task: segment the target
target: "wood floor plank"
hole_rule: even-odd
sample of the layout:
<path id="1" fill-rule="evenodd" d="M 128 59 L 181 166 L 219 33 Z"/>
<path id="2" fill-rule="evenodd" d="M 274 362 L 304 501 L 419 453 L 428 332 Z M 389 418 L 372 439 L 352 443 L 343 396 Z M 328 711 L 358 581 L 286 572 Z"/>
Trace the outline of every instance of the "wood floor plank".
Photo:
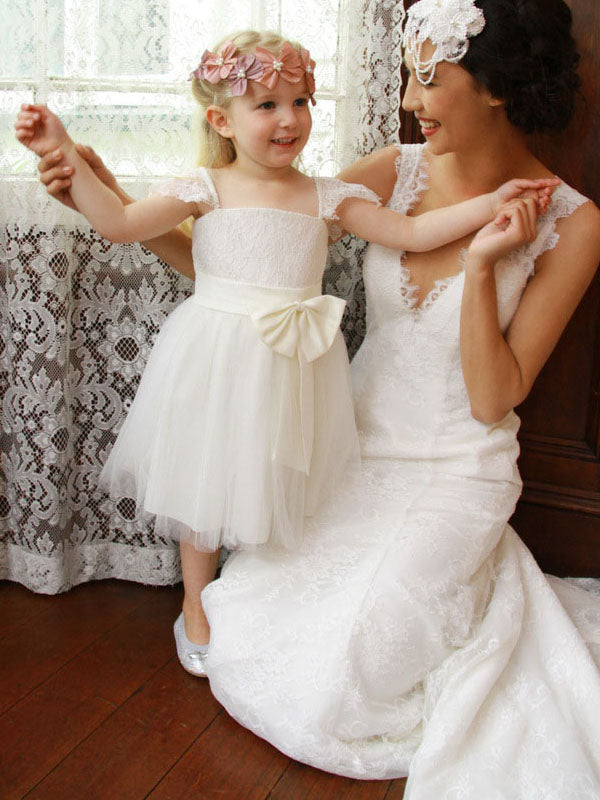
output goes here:
<path id="1" fill-rule="evenodd" d="M 265 800 L 289 764 L 290 760 L 266 742 L 252 734 L 223 711 L 149 796 L 148 800 L 235 800 Z"/>
<path id="2" fill-rule="evenodd" d="M 188 675 L 181 667 L 175 656 L 169 662 L 66 757 L 61 763 L 26 796 L 28 800 L 61 800 L 84 797 L 88 800 L 137 800 L 145 797 L 186 750 L 220 712 L 220 707 L 212 696 L 207 682 Z"/>
<path id="3" fill-rule="evenodd" d="M 407 778 L 398 778 L 393 781 L 388 792 L 385 797 L 385 800 L 403 800 L 406 786 Z"/>
<path id="4" fill-rule="evenodd" d="M 157 590 L 115 581 L 105 583 L 100 581 L 90 585 L 76 587 L 67 593 L 50 597 L 36 596 L 43 608 L 42 612 L 35 617 L 35 625 L 24 625 L 0 640 L 0 713 L 18 701 L 102 635 L 115 626 L 118 622 Z"/>
<path id="5" fill-rule="evenodd" d="M 0 584 L 0 706 L 9 707 L 0 717 L 0 798 L 8 800 L 143 800 L 379 800 L 403 800 L 405 780 L 374 782 L 345 779 L 294 762 L 229 718 L 212 696 L 208 683 L 183 672 L 174 652 L 172 625 L 180 607 L 181 587 L 156 588 L 116 581 L 99 581 L 56 596 L 35 595 L 13 584 Z"/>
<path id="6" fill-rule="evenodd" d="M 65 682 L 85 693 L 93 690 L 97 695 L 116 705 L 121 705 L 138 688 L 169 660 L 175 656 L 175 645 L 173 633 L 173 624 L 182 604 L 180 590 L 155 589 L 123 619 L 118 624 L 88 647 L 51 679 L 50 684 L 58 686 Z"/>
<path id="7" fill-rule="evenodd" d="M 350 779 L 316 770 L 298 762 L 291 762 L 284 774 L 271 793 L 270 800 L 341 800 L 384 800 L 390 787 L 390 781 L 363 781 Z"/>
<path id="8" fill-rule="evenodd" d="M 114 711 L 114 706 L 100 698 L 93 697 L 82 703 L 63 697 L 55 697 L 34 693 L 25 700 L 25 705 L 11 711 L 0 719 L 0 741 L 10 743 L 5 750 L 6 755 L 0 770 L 0 796 L 5 800 L 19 800 L 42 779 L 80 742 Z"/>
<path id="9" fill-rule="evenodd" d="M 172 590 L 159 590 L 150 594 L 144 593 L 142 602 L 114 628 L 69 662 L 25 698 L 0 717 L 0 741 L 11 740 L 11 759 L 0 775 L 0 797 L 20 797 L 34 786 L 157 671 L 174 657 L 172 623 L 180 604 L 180 593 Z M 31 732 L 37 729 L 44 734 L 32 740 Z"/>
<path id="10" fill-rule="evenodd" d="M 43 611 L 45 603 L 41 596 L 35 594 L 19 584 L 4 581 L 0 581 L 0 639 L 4 637 L 27 624 L 31 619 Z"/>

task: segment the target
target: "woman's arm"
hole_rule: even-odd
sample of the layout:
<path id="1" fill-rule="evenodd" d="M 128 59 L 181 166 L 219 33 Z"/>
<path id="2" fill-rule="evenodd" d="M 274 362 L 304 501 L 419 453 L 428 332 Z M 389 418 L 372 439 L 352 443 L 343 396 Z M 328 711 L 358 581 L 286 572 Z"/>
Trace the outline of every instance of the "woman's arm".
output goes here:
<path id="1" fill-rule="evenodd" d="M 505 336 L 499 327 L 494 263 L 511 249 L 536 237 L 535 206 L 531 201 L 517 201 L 508 211 L 508 226 L 504 231 L 493 225 L 487 226 L 475 237 L 468 251 L 465 268 L 465 282 L 461 312 L 461 352 L 463 373 L 474 418 L 486 423 L 496 423 L 526 398 L 539 372 L 548 358 L 594 275 L 600 258 L 600 211 L 590 201 L 556 224 L 561 237 L 556 247 L 546 252 L 537 260 L 534 277 L 530 281 Z"/>
<path id="2" fill-rule="evenodd" d="M 141 243 L 177 271 L 189 278 L 194 278 L 194 270 L 191 249 L 191 239 L 181 228 L 175 228 L 164 234 Z M 73 168 L 65 164 L 64 156 L 59 148 L 43 155 L 38 163 L 41 181 L 45 186 L 48 194 L 74 210 L 79 211 L 72 198 L 70 191 Z M 77 144 L 76 147 L 79 154 L 89 165 L 101 182 L 111 189 L 123 204 L 129 204 L 134 201 L 119 185 L 114 176 L 91 147 Z M 25 104 L 18 116 L 15 125 L 17 138 L 21 141 L 27 136 L 31 128 L 40 117 L 34 106 Z"/>
<path id="3" fill-rule="evenodd" d="M 496 216 L 503 204 L 526 192 L 532 194 L 542 210 L 547 206 L 552 191 L 559 181 L 554 178 L 534 180 L 516 179 L 504 184 L 496 191 L 478 196 L 450 206 L 429 211 L 414 217 L 403 215 L 388 208 L 380 207 L 363 199 L 347 198 L 338 206 L 338 216 L 345 230 L 369 241 L 394 249 L 418 252 L 434 249 L 462 237 L 483 226 Z"/>

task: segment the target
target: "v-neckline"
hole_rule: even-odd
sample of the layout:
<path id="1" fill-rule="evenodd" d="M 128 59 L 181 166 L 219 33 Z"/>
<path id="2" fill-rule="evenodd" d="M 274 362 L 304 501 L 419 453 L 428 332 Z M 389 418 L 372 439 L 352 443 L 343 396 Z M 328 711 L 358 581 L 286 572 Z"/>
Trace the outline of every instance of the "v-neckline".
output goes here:
<path id="1" fill-rule="evenodd" d="M 400 293 L 408 310 L 415 313 L 425 311 L 433 306 L 439 298 L 464 272 L 464 260 L 468 248 L 461 248 L 458 258 L 460 269 L 456 272 L 440 278 L 436 279 L 430 289 L 420 302 L 417 302 L 417 295 L 421 287 L 412 281 L 412 275 L 405 263 L 405 252 L 400 253 L 399 259 Z"/>
<path id="2" fill-rule="evenodd" d="M 399 256 L 399 281 L 400 293 L 404 304 L 409 311 L 415 313 L 423 312 L 435 305 L 437 300 L 464 271 L 464 263 L 466 256 L 467 248 L 461 248 L 458 255 L 459 270 L 444 277 L 436 279 L 431 288 L 419 303 L 417 300 L 417 296 L 421 288 L 419 284 L 413 282 L 411 270 L 406 266 L 406 251 L 402 251 Z M 403 213 L 408 214 L 417 204 L 426 190 L 429 179 L 429 171 L 425 156 L 425 150 L 423 146 L 419 153 L 417 166 L 412 181 L 411 192 L 413 196 L 412 200 Z"/>

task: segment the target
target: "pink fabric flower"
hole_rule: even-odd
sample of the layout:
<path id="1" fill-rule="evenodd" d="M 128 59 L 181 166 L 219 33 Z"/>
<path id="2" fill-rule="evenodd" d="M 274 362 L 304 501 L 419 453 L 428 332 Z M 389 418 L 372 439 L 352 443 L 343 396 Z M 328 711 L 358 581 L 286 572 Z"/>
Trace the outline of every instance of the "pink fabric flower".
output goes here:
<path id="1" fill-rule="evenodd" d="M 263 75 L 263 66 L 261 61 L 252 54 L 245 54 L 238 58 L 234 67 L 229 76 L 229 80 L 231 87 L 231 92 L 233 96 L 242 96 L 247 90 L 247 80 L 259 81 Z"/>
<path id="2" fill-rule="evenodd" d="M 304 70 L 308 92 L 310 96 L 311 102 L 314 106 L 316 102 L 313 96 L 315 91 L 315 85 L 314 70 L 316 65 L 314 60 L 311 59 L 309 51 L 301 47 L 300 54 L 301 62 Z"/>
<path id="3" fill-rule="evenodd" d="M 262 62 L 263 68 L 263 77 L 258 81 L 270 89 L 275 88 L 280 77 L 290 83 L 299 83 L 305 73 L 299 53 L 289 42 L 284 42 L 277 56 L 265 49 L 260 47 L 256 47 L 256 57 Z"/>
<path id="4" fill-rule="evenodd" d="M 201 61 L 197 68 L 192 71 L 187 79 L 190 81 L 194 79 L 203 80 L 203 63 L 202 59 L 210 55 L 215 55 L 208 52 L 210 51 L 205 50 L 202 56 Z"/>
<path id="5" fill-rule="evenodd" d="M 202 73 L 198 76 L 213 84 L 217 84 L 220 80 L 228 78 L 235 66 L 237 61 L 236 55 L 237 51 L 237 47 L 230 41 L 225 41 L 218 54 L 213 53 L 209 51 L 205 51 L 203 55 L 198 70 Z"/>

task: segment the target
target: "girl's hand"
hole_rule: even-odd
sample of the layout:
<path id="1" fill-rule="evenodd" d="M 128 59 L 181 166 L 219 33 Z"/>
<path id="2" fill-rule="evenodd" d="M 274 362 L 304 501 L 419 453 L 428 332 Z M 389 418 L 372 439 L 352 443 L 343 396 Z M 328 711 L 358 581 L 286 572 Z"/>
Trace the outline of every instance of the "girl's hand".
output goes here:
<path id="1" fill-rule="evenodd" d="M 537 235 L 538 200 L 530 196 L 522 199 L 517 199 L 505 204 L 493 221 L 482 228 L 473 239 L 467 251 L 467 266 L 476 264 L 480 267 L 487 269 L 494 266 L 496 262 L 513 250 L 526 243 L 534 241 Z"/>
<path id="2" fill-rule="evenodd" d="M 558 178 L 532 180 L 526 179 L 513 179 L 501 185 L 496 191 L 491 194 L 493 213 L 495 217 L 501 210 L 504 204 L 518 198 L 521 199 L 531 198 L 535 200 L 537 207 L 538 213 L 545 213 L 550 202 L 552 194 L 555 189 L 561 182 Z"/>
<path id="3" fill-rule="evenodd" d="M 49 195 L 71 208 L 78 210 L 72 199 L 70 192 L 71 178 L 74 169 L 64 163 L 64 154 L 58 149 L 42 156 L 37 167 L 40 174 L 40 181 L 44 184 Z M 76 143 L 75 147 L 80 156 L 86 161 L 101 181 L 117 194 L 122 193 L 113 174 L 105 165 L 101 158 L 91 147 Z"/>
<path id="4" fill-rule="evenodd" d="M 65 148 L 73 144 L 65 128 L 59 118 L 44 105 L 38 104 L 23 104 L 15 122 L 16 138 L 23 144 L 38 155 L 43 156 L 61 147 Z"/>

